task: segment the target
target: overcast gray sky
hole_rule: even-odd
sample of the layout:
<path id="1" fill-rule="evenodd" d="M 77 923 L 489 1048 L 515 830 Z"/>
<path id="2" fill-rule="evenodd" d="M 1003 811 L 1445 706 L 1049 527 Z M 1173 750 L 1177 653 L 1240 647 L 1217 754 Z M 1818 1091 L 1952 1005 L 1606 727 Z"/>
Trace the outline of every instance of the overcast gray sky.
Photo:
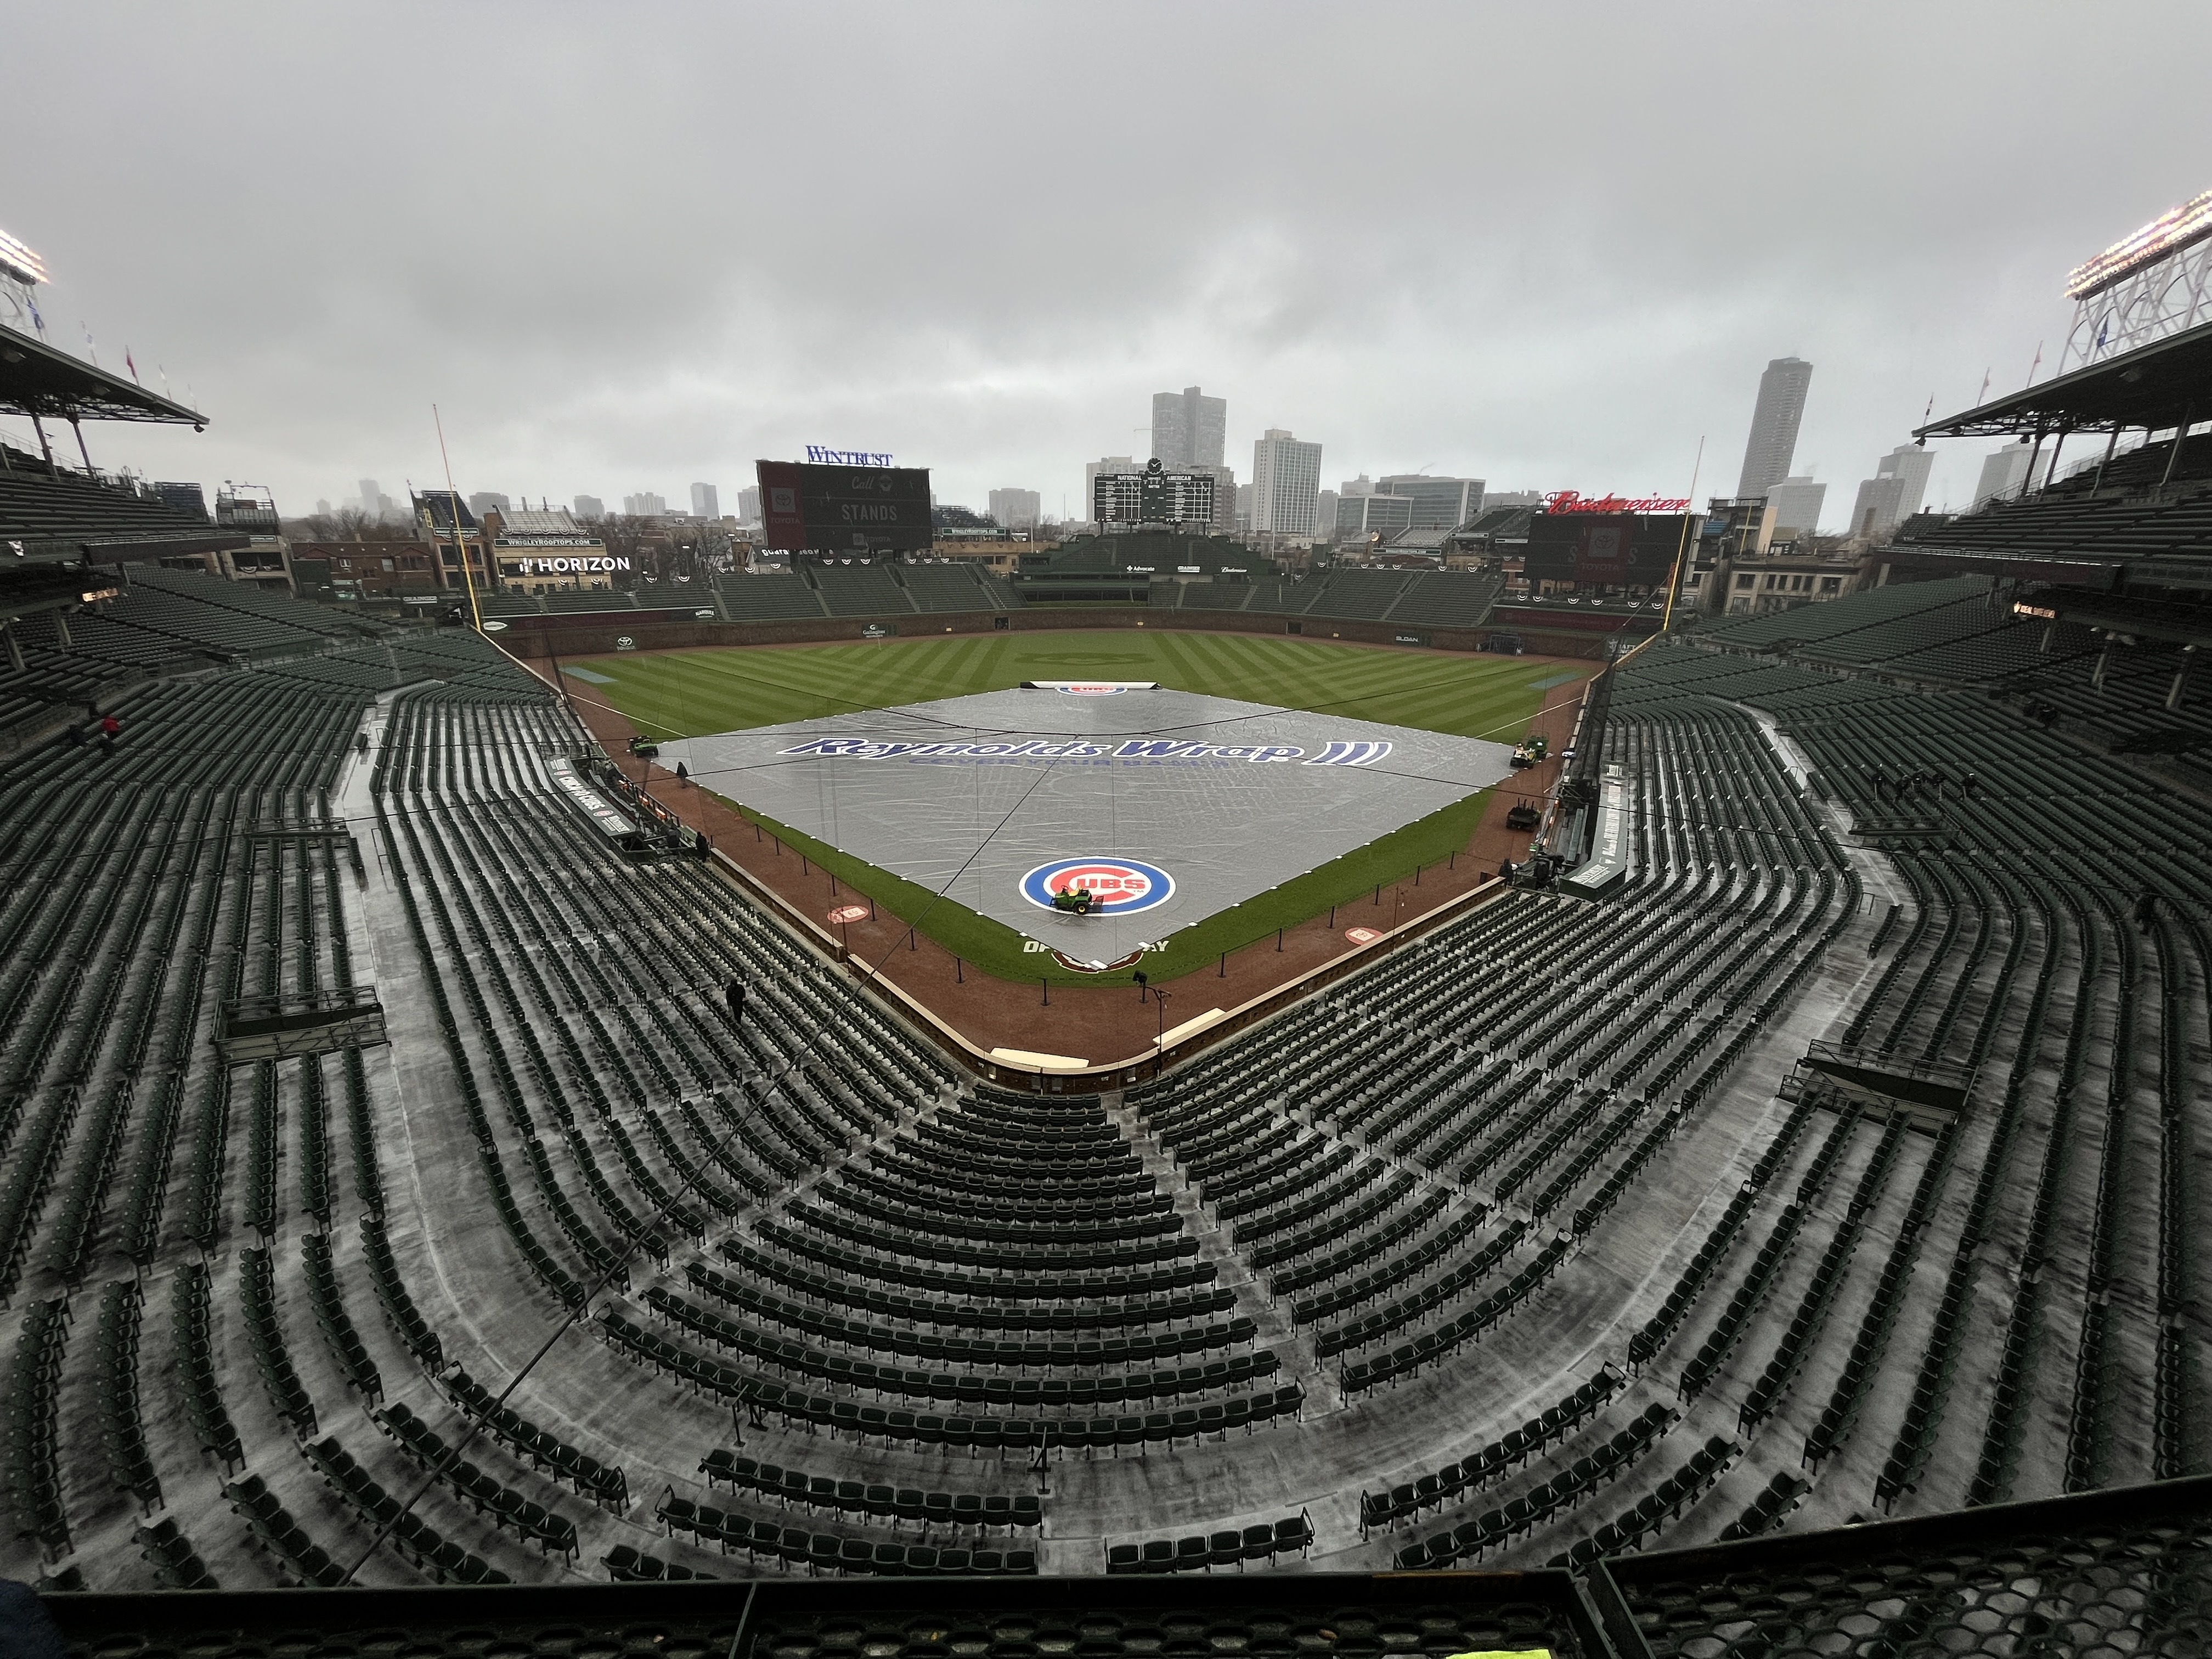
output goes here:
<path id="1" fill-rule="evenodd" d="M 1145 449 L 1149 393 L 1194 382 L 1229 399 L 1231 464 L 1249 478 L 1252 440 L 1271 425 L 1323 443 L 1322 481 L 1416 468 L 1481 475 L 1494 487 L 1683 494 L 1704 434 L 1702 494 L 1733 489 L 1759 372 L 1778 355 L 1817 365 L 1797 459 L 1830 483 L 1828 520 L 1920 416 L 2023 384 L 2040 340 L 2047 374 L 2065 331 L 2067 269 L 2212 182 L 2203 78 L 2212 10 L 2189 4 L 118 4 L 0 0 L 0 100 L 10 131 L 0 223 L 46 258 L 50 338 L 168 378 L 212 418 L 207 433 L 94 428 L 94 460 L 163 477 L 267 483 L 291 514 L 375 477 L 389 493 L 441 478 L 430 404 L 442 407 L 458 487 L 556 499 L 717 483 L 728 507 L 757 457 L 796 458 L 807 442 L 886 451 L 933 469 L 939 499 L 981 506 L 992 486 L 1018 484 L 1078 507 L 1085 459 Z M 1948 447 L 1930 499 L 1965 500 L 1987 441 Z"/>

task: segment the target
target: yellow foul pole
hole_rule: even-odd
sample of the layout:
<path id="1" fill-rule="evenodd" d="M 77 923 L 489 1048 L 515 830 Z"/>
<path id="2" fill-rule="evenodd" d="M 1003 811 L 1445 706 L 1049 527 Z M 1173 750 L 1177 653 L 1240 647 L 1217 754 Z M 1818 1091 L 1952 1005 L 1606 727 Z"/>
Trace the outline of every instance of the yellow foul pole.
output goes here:
<path id="1" fill-rule="evenodd" d="M 438 406 L 434 402 L 433 410 L 445 475 L 448 488 L 448 508 L 452 516 L 455 541 L 469 599 L 472 626 L 480 635 L 483 631 L 480 609 L 468 557 L 468 550 L 459 519 L 459 500 L 455 491 Z"/>
<path id="2" fill-rule="evenodd" d="M 1698 477 L 1701 471 L 1702 453 L 1705 438 L 1701 434 L 1697 452 L 1681 535 L 1678 542 L 1678 552 L 1670 580 L 1666 605 L 1662 616 L 1662 635 L 1670 628 L 1672 611 L 1680 588 L 1691 520 L 1693 514 Z"/>

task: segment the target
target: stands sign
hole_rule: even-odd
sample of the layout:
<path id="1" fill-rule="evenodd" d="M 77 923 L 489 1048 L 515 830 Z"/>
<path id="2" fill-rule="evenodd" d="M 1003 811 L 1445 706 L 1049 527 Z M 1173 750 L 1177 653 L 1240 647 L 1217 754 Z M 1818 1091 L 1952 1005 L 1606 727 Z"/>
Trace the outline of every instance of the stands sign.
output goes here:
<path id="1" fill-rule="evenodd" d="M 1610 495 L 1597 498 L 1586 498 L 1573 490 L 1553 492 L 1545 496 L 1545 511 L 1553 514 L 1675 514 L 1687 511 L 1690 504 L 1688 498 L 1626 498 Z"/>

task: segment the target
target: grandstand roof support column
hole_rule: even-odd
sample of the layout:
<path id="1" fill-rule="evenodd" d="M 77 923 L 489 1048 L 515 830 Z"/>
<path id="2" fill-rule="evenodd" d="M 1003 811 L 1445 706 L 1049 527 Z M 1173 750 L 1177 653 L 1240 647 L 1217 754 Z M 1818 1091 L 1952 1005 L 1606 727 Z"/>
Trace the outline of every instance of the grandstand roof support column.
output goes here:
<path id="1" fill-rule="evenodd" d="M 2023 475 L 2019 498 L 2025 499 L 2033 487 L 2036 473 L 2036 468 L 2045 433 L 2045 427 L 2039 421 L 2035 428 L 2033 446 L 2028 464 Z"/>
<path id="2" fill-rule="evenodd" d="M 2100 460 L 2096 476 L 2092 486 L 2092 493 L 2101 486 L 2102 478 L 2115 451 L 2121 428 L 2116 424 L 2108 440 L 2107 449 Z"/>
<path id="3" fill-rule="evenodd" d="M 2052 459 L 2045 470 L 2045 489 L 2049 488 L 2057 479 L 2058 461 L 2064 439 L 2069 434 L 2069 428 L 2061 428 L 2054 437 Z M 2033 470 L 2033 463 L 2032 459 L 2030 471 L 2032 477 Z"/>
<path id="4" fill-rule="evenodd" d="M 94 471 L 82 429 L 81 422 L 73 413 L 68 418 L 79 446 L 80 453 L 86 471 L 88 474 Z"/>
<path id="5" fill-rule="evenodd" d="M 2193 403 L 2185 405 L 2183 418 L 2177 428 L 2160 488 L 2163 491 L 2172 477 L 2183 443 L 2193 418 Z"/>
<path id="6" fill-rule="evenodd" d="M 23 672 L 27 666 L 13 617 L 0 622 L 0 638 L 4 638 L 8 662 L 10 672 L 19 673 Z"/>
<path id="7" fill-rule="evenodd" d="M 34 413 L 31 416 L 33 426 L 40 445 L 43 458 L 50 469 L 53 464 L 51 445 L 40 416 Z"/>

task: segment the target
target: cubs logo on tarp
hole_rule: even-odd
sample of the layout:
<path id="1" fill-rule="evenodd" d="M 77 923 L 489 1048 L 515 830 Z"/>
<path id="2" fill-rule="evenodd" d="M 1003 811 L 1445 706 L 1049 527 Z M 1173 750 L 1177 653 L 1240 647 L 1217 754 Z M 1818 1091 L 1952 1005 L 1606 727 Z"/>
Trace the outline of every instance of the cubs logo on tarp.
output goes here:
<path id="1" fill-rule="evenodd" d="M 1019 885 L 1023 896 L 1039 908 L 1058 909 L 1054 897 L 1064 889 L 1090 891 L 1091 897 L 1091 915 L 1124 915 L 1150 909 L 1165 902 L 1175 892 L 1175 882 L 1166 872 L 1146 863 L 1119 858 L 1064 859 L 1036 867 L 1022 878 Z"/>

